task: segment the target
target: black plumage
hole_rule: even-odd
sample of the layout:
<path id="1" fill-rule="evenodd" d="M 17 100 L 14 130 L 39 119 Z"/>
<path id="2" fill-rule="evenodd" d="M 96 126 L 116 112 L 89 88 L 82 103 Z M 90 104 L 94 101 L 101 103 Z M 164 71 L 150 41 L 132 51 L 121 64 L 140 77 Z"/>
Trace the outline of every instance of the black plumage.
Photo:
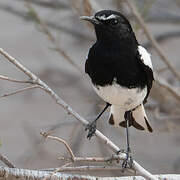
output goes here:
<path id="1" fill-rule="evenodd" d="M 134 34 L 131 27 L 131 31 L 124 32 L 116 34 L 112 31 L 116 31 L 116 28 L 111 30 L 112 32 L 104 33 L 98 32 L 103 30 L 95 26 L 96 33 L 97 39 L 96 43 L 90 48 L 89 52 L 88 57 L 85 64 L 85 72 L 88 73 L 92 80 L 95 85 L 99 85 L 103 86 L 112 84 L 114 78 L 117 78 L 117 83 L 121 85 L 129 88 L 133 88 L 137 87 L 144 88 L 148 84 L 149 92 L 152 86 L 153 76 L 152 70 L 148 66 L 144 65 L 140 59 L 140 56 L 138 50 L 138 43 Z M 104 13 L 108 16 L 113 13 L 121 16 L 127 24 L 127 20 L 124 16 L 119 13 L 112 11 L 102 11 L 96 14 L 95 17 L 99 16 Z M 104 29 L 107 28 L 105 24 Z M 128 22 L 128 28 L 130 27 Z M 111 34 L 108 37 L 107 34 Z"/>
<path id="2" fill-rule="evenodd" d="M 94 45 L 90 48 L 85 65 L 85 72 L 90 76 L 95 91 L 103 100 L 107 102 L 106 106 L 93 122 L 87 125 L 86 130 L 90 130 L 87 137 L 90 139 L 96 131 L 96 123 L 99 118 L 106 109 L 111 105 L 109 120 L 109 124 L 126 128 L 127 142 L 127 158 L 123 163 L 123 167 L 127 166 L 128 163 L 131 168 L 132 162 L 129 158 L 130 149 L 129 144 L 129 138 L 128 127 L 132 126 L 139 130 L 146 130 L 150 132 L 154 132 L 147 118 L 143 104 L 146 103 L 148 97 L 154 80 L 151 60 L 150 55 L 146 50 L 146 49 L 139 45 L 131 26 L 129 22 L 121 13 L 110 10 L 103 10 L 90 17 L 82 17 L 82 19 L 89 21 L 93 24 L 95 29 L 97 40 Z"/>
<path id="3" fill-rule="evenodd" d="M 153 75 L 152 66 L 150 56 L 146 50 L 141 46 L 139 44 L 136 38 L 132 28 L 128 20 L 120 13 L 115 11 L 109 10 L 103 10 L 90 17 L 83 17 L 82 19 L 90 21 L 94 26 L 96 34 L 97 40 L 94 44 L 90 49 L 86 60 L 85 67 L 85 71 L 90 77 L 92 81 L 94 87 L 97 94 L 104 99 L 107 103 L 112 104 L 111 108 L 111 112 L 109 122 L 112 125 L 118 125 L 126 128 L 126 118 L 129 119 L 129 126 L 133 126 L 138 129 L 143 130 L 153 131 L 147 119 L 144 109 L 143 104 L 146 103 L 148 97 L 154 80 Z M 119 111 L 117 107 L 124 109 L 124 111 L 121 110 L 119 114 L 122 117 L 118 117 L 118 110 Z M 121 97 L 123 101 L 121 104 Z M 138 115 L 141 114 L 142 118 Z"/>

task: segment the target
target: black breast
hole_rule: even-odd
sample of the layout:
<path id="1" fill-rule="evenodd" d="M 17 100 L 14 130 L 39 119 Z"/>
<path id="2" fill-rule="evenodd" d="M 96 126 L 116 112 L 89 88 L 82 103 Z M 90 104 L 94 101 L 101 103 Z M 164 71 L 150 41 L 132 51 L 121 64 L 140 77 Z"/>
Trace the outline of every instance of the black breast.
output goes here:
<path id="1" fill-rule="evenodd" d="M 89 51 L 88 58 L 86 61 L 85 68 L 85 72 L 88 73 L 92 80 L 93 84 L 103 86 L 107 85 L 111 85 L 114 79 L 114 77 L 119 85 L 130 88 L 138 87 L 143 88 L 147 84 L 147 80 L 145 76 L 146 76 L 136 57 L 137 51 L 137 45 L 133 45 L 133 43 L 116 42 L 112 41 L 114 42 L 96 42 Z"/>

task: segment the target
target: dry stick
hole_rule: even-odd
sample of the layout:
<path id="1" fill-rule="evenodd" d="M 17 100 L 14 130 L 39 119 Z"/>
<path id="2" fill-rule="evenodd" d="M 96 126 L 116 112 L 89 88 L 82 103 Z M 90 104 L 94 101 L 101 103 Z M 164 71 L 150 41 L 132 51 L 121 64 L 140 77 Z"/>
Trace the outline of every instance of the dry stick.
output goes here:
<path id="1" fill-rule="evenodd" d="M 75 157 L 75 156 L 72 150 L 66 141 L 58 137 L 51 136 L 44 132 L 45 133 L 39 133 L 42 135 L 46 138 L 52 139 L 64 144 L 71 157 L 71 160 L 74 161 Z"/>
<path id="2" fill-rule="evenodd" d="M 122 170 L 122 167 L 106 166 L 78 166 L 76 167 L 65 167 L 57 168 L 54 172 L 56 171 L 57 172 L 73 171 L 91 171 L 106 170 L 104 171 L 111 170 Z"/>
<path id="3" fill-rule="evenodd" d="M 111 157 L 104 158 L 102 157 L 74 157 L 74 162 L 110 162 L 114 160 L 119 160 L 119 156 L 118 155 L 114 155 Z M 66 160 L 67 161 L 72 160 L 72 158 L 60 157 L 57 159 L 62 160 Z"/>
<path id="4" fill-rule="evenodd" d="M 62 167 L 54 169 L 54 171 L 48 175 L 46 176 L 45 177 L 43 180 L 48 180 L 46 179 L 51 178 L 55 175 L 56 175 L 57 172 L 74 172 L 72 171 L 76 172 L 79 171 L 77 172 L 92 171 L 102 171 L 102 170 L 106 171 L 110 171 L 114 170 L 115 172 L 115 170 L 122 171 L 123 173 L 122 167 L 106 166 L 84 166 L 68 167 L 62 166 Z"/>
<path id="5" fill-rule="evenodd" d="M 143 19 L 137 10 L 135 6 L 132 1 L 126 0 L 125 0 L 135 16 L 141 26 L 144 31 L 144 32 L 149 40 L 152 44 L 155 49 L 161 58 L 168 67 L 178 80 L 180 80 L 180 75 L 176 70 L 171 64 L 169 60 L 164 53 L 160 47 L 156 40 L 153 36 L 149 31 Z"/>
<path id="6" fill-rule="evenodd" d="M 62 99 L 49 87 L 40 79 L 34 74 L 29 70 L 17 61 L 15 58 L 11 56 L 1 48 L 0 49 L 0 54 L 2 54 L 6 59 L 7 60 L 13 64 L 24 73 L 31 78 L 32 82 L 33 83 L 41 86 L 43 90 L 49 94 L 56 102 L 56 103 L 62 107 L 70 114 L 79 121 L 85 125 L 89 124 L 88 123 L 88 121 L 82 117 L 76 112 Z M 117 152 L 120 150 L 118 146 L 117 146 L 105 136 L 98 130 L 96 130 L 95 135 L 111 149 L 115 152 Z M 151 174 L 151 173 L 146 170 L 135 161 L 133 161 L 133 166 L 136 171 L 139 172 L 140 175 L 148 179 L 155 180 L 157 180 L 157 178 Z M 124 153 L 120 153 L 119 155 L 120 159 L 125 160 L 126 158 L 126 154 Z"/>
<path id="7" fill-rule="evenodd" d="M 80 72 L 83 74 L 84 74 L 80 67 L 75 63 L 74 62 L 65 52 L 65 51 L 60 48 L 55 39 L 49 30 L 46 24 L 40 17 L 33 7 L 30 4 L 30 3 L 25 4 L 27 5 L 27 7 L 29 10 L 33 15 L 33 16 L 38 23 L 41 27 L 43 32 L 48 38 L 55 47 L 55 50 L 62 56 L 74 67 Z"/>
<path id="8" fill-rule="evenodd" d="M 58 137 L 51 136 L 47 133 L 46 132 L 42 133 L 39 133 L 42 135 L 46 138 L 52 139 L 64 144 L 71 157 L 72 158 L 68 158 L 62 157 L 57 159 L 64 160 L 69 161 L 69 160 L 73 162 L 69 162 L 59 168 L 57 168 L 53 169 L 53 172 L 49 174 L 49 176 L 53 176 L 55 173 L 65 171 L 70 171 L 72 167 L 68 167 L 66 166 L 68 166 L 75 162 L 106 162 L 106 163 L 114 161 L 119 161 L 120 159 L 120 157 L 119 156 L 114 154 L 110 157 L 102 158 L 104 157 L 75 157 L 74 153 L 73 152 L 68 143 L 64 140 Z M 100 170 L 99 167 L 100 166 L 85 166 L 89 168 L 87 168 L 84 170 Z M 80 167 L 75 167 L 77 168 L 72 170 L 76 171 L 82 171 L 82 167 L 82 166 Z M 128 168 L 125 169 L 131 173 L 133 173 L 135 172 Z M 46 177 L 42 180 L 46 180 L 48 178 Z M 104 169 L 104 165 L 102 170 L 107 170 L 105 169 Z M 112 166 L 111 166 L 112 168 L 114 167 Z M 115 169 L 114 169 L 112 170 L 117 170 Z M 67 167 L 67 168 L 63 168 L 66 167 Z M 109 168 L 108 170 L 110 170 Z M 84 165 L 83 167 L 84 168 Z M 101 167 L 102 169 L 102 166 Z M 98 168 L 95 168 L 96 167 Z"/>
<path id="9" fill-rule="evenodd" d="M 9 168 L 0 166 L 0 178 L 8 180 L 8 179 L 15 180 L 20 180 L 24 179 L 29 180 L 41 180 L 45 177 L 49 175 L 49 172 L 47 171 L 32 170 L 13 168 Z M 57 173 L 54 177 L 48 177 L 47 180 L 67 179 L 72 180 L 70 179 L 76 180 L 97 180 L 101 179 L 102 180 L 146 180 L 142 177 L 138 176 L 134 176 L 116 177 L 100 177 L 80 175 L 74 174 L 75 175 L 61 173 Z M 178 180 L 180 179 L 180 175 L 174 174 L 166 174 L 164 175 L 156 175 L 157 179 L 166 180 L 164 179 Z"/>
<path id="10" fill-rule="evenodd" d="M 10 93 L 6 94 L 5 94 L 1 96 L 0 97 L 1 98 L 13 95 L 23 92 L 28 90 L 37 88 L 41 88 L 41 86 L 37 85 L 33 86 L 32 86 L 20 89 Z"/>
<path id="11" fill-rule="evenodd" d="M 74 162 L 78 162 L 76 161 L 81 162 L 110 162 L 115 160 L 117 160 L 115 161 L 120 160 L 118 155 L 115 155 L 115 154 L 110 157 L 102 158 L 104 157 L 76 157 L 73 152 L 71 148 L 68 143 L 64 140 L 58 137 L 52 136 L 48 134 L 50 133 L 43 132 L 39 133 L 46 138 L 48 138 L 59 142 L 64 144 L 66 148 L 69 153 L 71 158 L 67 158 L 63 157 L 58 158 L 58 159 L 63 160 L 70 160 Z"/>
<path id="12" fill-rule="evenodd" d="M 2 80 L 6 80 L 11 82 L 24 83 L 31 83 L 31 82 L 27 80 L 27 81 L 18 80 L 7 76 L 1 75 L 0 76 L 1 81 Z"/>
<path id="13" fill-rule="evenodd" d="M 15 167 L 12 162 L 9 161 L 7 157 L 6 157 L 0 153 L 0 160 L 10 168 L 15 168 Z"/>
<path id="14" fill-rule="evenodd" d="M 52 179 L 52 178 L 57 172 L 58 174 L 58 170 L 61 168 L 67 167 L 67 166 L 72 164 L 72 162 L 68 163 L 67 163 L 59 168 L 54 169 L 53 172 L 52 172 L 43 178 L 43 180 L 47 180 L 48 178 L 51 179 Z"/>

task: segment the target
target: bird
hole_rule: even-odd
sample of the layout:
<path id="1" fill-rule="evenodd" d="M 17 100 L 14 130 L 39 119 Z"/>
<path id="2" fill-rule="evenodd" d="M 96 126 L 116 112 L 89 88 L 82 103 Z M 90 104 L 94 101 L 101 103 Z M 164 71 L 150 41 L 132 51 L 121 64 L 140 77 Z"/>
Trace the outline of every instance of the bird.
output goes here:
<path id="1" fill-rule="evenodd" d="M 153 129 L 147 117 L 144 107 L 144 105 L 147 101 L 154 79 L 153 72 L 153 68 L 151 60 L 151 56 L 145 48 L 137 42 L 135 34 L 129 21 L 124 15 L 119 12 L 111 10 L 101 10 L 93 16 L 81 16 L 80 19 L 90 22 L 94 26 L 96 37 L 96 41 L 90 48 L 85 63 L 85 71 L 89 76 L 91 80 L 93 88 L 99 97 L 103 99 L 106 103 L 106 105 L 96 118 L 96 119 L 87 125 L 85 129 L 89 131 L 87 137 L 89 140 L 95 134 L 97 121 L 106 110 L 110 107 L 109 124 L 118 127 L 122 127 L 126 128 L 127 151 L 126 149 L 127 157 L 123 166 L 126 167 L 129 159 L 129 154 L 131 151 L 129 144 L 129 132 L 128 127 L 131 126 L 139 130 L 144 130 L 148 132 L 153 132 Z"/>

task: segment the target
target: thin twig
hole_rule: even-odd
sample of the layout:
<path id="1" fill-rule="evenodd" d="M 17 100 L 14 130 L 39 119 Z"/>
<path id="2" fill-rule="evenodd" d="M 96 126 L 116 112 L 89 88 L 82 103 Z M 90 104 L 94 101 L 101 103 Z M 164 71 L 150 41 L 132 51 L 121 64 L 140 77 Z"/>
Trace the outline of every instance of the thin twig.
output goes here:
<path id="1" fill-rule="evenodd" d="M 64 168 L 72 164 L 72 162 L 69 162 L 65 164 L 58 169 L 59 168 L 56 168 L 52 171 L 54 172 L 52 172 L 47 176 L 44 177 L 43 180 L 47 180 L 48 178 L 52 179 L 50 178 L 55 175 L 55 174 L 59 172 L 57 171 L 62 168 Z"/>
<path id="2" fill-rule="evenodd" d="M 137 10 L 133 2 L 128 0 L 125 0 L 135 16 L 137 20 L 141 26 L 144 31 L 144 32 L 149 40 L 152 44 L 155 49 L 159 55 L 160 57 L 168 67 L 177 79 L 180 80 L 180 75 L 176 70 L 171 64 L 169 60 L 164 53 L 160 47 L 156 40 L 150 32 L 147 27 L 143 19 Z"/>
<path id="3" fill-rule="evenodd" d="M 48 134 L 44 132 L 45 133 L 41 133 L 41 135 L 42 135 L 46 138 L 52 139 L 64 144 L 71 157 L 71 160 L 74 161 L 75 157 L 75 156 L 73 152 L 70 147 L 66 141 L 58 137 L 53 136 L 49 135 Z"/>
<path id="4" fill-rule="evenodd" d="M 6 157 L 0 153 L 0 160 L 10 168 L 15 168 L 15 164 L 14 166 L 13 163 L 9 161 L 7 157 Z"/>
<path id="5" fill-rule="evenodd" d="M 85 125 L 89 124 L 88 123 L 88 121 L 82 117 L 75 111 L 61 98 L 48 86 L 40 79 L 34 74 L 29 70 L 21 64 L 13 57 L 11 56 L 5 51 L 1 48 L 0 49 L 0 54 L 2 54 L 6 59 L 7 60 L 13 64 L 19 69 L 32 79 L 32 81 L 33 83 L 41 86 L 45 92 L 49 94 L 56 102 L 56 103 L 62 107 L 70 114 L 79 121 Z M 112 150 L 115 152 L 120 151 L 119 147 L 117 146 L 110 140 L 105 136 L 98 130 L 96 130 L 95 133 L 96 136 Z M 148 179 L 155 180 L 157 180 L 157 178 L 151 174 L 151 173 L 146 170 L 135 161 L 133 159 L 133 167 L 139 174 Z M 126 154 L 124 153 L 120 153 L 119 155 L 120 159 L 125 160 L 126 158 Z"/>
<path id="6" fill-rule="evenodd" d="M 104 171 L 111 170 L 122 170 L 122 169 L 121 165 L 120 167 L 115 166 L 117 167 L 111 166 L 78 166 L 76 167 L 66 167 L 56 168 L 56 172 L 60 172 L 71 171 L 91 171 L 106 170 Z"/>
<path id="7" fill-rule="evenodd" d="M 0 98 L 2 98 L 6 97 L 20 93 L 25 91 L 37 88 L 41 88 L 41 86 L 37 85 L 28 87 L 20 89 L 19 89 L 13 92 L 6 94 L 0 96 Z"/>
<path id="8" fill-rule="evenodd" d="M 73 152 L 71 148 L 68 143 L 64 140 L 58 137 L 53 136 L 48 133 L 44 132 L 39 133 L 46 138 L 48 138 L 59 142 L 64 144 L 66 148 L 69 153 L 71 158 L 60 157 L 57 159 L 64 160 L 69 161 L 69 160 L 73 162 L 106 162 L 119 161 L 120 159 L 120 157 L 119 156 L 114 154 L 110 157 L 105 157 L 107 158 L 101 157 L 76 157 Z"/>
<path id="9" fill-rule="evenodd" d="M 24 83 L 31 83 L 28 79 L 27 81 L 19 80 L 6 76 L 2 75 L 0 75 L 0 79 L 2 80 L 6 80 L 11 82 Z"/>
<path id="10" fill-rule="evenodd" d="M 110 162 L 114 160 L 117 160 L 115 161 L 119 160 L 119 156 L 113 155 L 115 156 L 105 158 L 101 157 L 74 157 L 74 162 Z M 64 160 L 68 161 L 72 159 L 69 158 L 61 157 L 57 158 L 60 160 Z"/>

